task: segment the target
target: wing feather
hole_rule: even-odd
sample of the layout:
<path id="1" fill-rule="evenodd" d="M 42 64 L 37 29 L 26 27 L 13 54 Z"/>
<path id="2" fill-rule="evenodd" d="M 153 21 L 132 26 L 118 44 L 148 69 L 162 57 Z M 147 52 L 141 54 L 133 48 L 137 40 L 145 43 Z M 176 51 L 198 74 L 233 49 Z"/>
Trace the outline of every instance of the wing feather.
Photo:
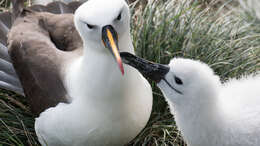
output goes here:
<path id="1" fill-rule="evenodd" d="M 81 2 L 74 2 L 66 4 L 59 2 L 52 2 L 46 6 L 40 5 L 34 5 L 25 9 L 22 2 L 18 0 L 13 0 L 14 8 L 19 8 L 14 10 L 13 14 L 9 12 L 0 13 L 0 88 L 10 90 L 22 95 L 26 95 L 29 99 L 32 111 L 36 114 L 38 114 L 47 108 L 55 106 L 60 102 L 69 102 L 70 97 L 68 96 L 62 81 L 63 76 L 61 75 L 60 71 L 64 65 L 64 59 L 70 57 L 65 51 L 72 51 L 82 46 L 82 42 L 74 26 L 72 14 L 67 13 L 73 13 L 80 6 Z M 64 40 L 65 44 L 60 42 L 60 40 Z M 56 14 L 62 14 L 60 15 L 54 15 Z"/>

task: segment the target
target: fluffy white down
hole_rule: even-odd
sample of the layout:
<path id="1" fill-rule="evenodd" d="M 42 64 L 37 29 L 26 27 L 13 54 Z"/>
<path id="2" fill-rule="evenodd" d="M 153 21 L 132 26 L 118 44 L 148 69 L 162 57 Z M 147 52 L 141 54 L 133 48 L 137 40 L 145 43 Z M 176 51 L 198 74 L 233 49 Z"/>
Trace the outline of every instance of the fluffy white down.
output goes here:
<path id="1" fill-rule="evenodd" d="M 182 95 L 177 93 L 173 90 L 162 80 L 158 84 L 170 106 L 171 111 L 175 118 L 178 127 L 188 145 L 193 146 L 260 146 L 260 76 L 259 74 L 255 76 L 246 76 L 239 79 L 231 79 L 222 85 L 218 76 L 214 74 L 213 70 L 207 65 L 201 62 L 188 59 L 175 58 L 170 61 L 170 72 L 165 77 L 168 82 L 174 87 L 183 93 Z M 183 84 L 179 85 L 175 82 L 174 77 L 178 77 L 182 80 Z"/>

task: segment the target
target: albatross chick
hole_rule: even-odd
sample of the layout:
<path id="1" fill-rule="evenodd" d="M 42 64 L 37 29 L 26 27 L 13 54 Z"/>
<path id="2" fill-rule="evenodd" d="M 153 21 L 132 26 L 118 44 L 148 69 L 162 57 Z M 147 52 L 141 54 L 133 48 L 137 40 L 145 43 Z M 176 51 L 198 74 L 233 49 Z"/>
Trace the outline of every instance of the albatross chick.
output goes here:
<path id="1" fill-rule="evenodd" d="M 260 140 L 260 74 L 254 76 L 252 75 L 238 79 L 232 79 L 222 84 L 219 78 L 208 65 L 202 62 L 189 59 L 179 58 L 175 58 L 171 60 L 169 65 L 163 65 L 150 62 L 137 57 L 128 53 L 121 53 L 124 62 L 136 68 L 145 76 L 157 82 L 157 85 L 163 93 L 170 106 L 171 112 L 174 115 L 176 123 L 186 142 L 191 146 L 260 146 Z"/>

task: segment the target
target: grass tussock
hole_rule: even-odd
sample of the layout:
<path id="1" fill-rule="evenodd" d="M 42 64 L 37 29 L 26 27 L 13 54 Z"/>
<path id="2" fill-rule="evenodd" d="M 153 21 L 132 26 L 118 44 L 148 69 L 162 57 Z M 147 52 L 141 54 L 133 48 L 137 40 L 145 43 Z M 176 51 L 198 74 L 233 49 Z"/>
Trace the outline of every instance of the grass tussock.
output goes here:
<path id="1" fill-rule="evenodd" d="M 251 8 L 249 1 L 255 0 L 240 0 L 240 4 L 234 4 L 230 1 L 221 2 L 217 1 L 207 1 L 206 5 L 203 0 L 199 1 L 187 0 L 167 0 L 163 1 L 155 1 L 146 5 L 145 7 L 132 9 L 132 31 L 133 41 L 137 55 L 152 61 L 167 64 L 172 57 L 182 57 L 200 60 L 210 65 L 223 81 L 231 77 L 238 77 L 260 71 L 260 23 L 259 10 Z M 34 120 L 28 110 L 26 98 L 5 91 L 1 91 L 0 96 L 0 146 L 3 145 L 38 145 L 37 140 L 33 129 Z M 169 113 L 167 104 L 159 91 L 152 82 L 154 94 L 154 106 L 151 118 L 145 129 L 131 142 L 127 145 L 177 145 L 184 146 L 185 144 L 175 124 L 173 116 Z"/>
<path id="2" fill-rule="evenodd" d="M 34 123 L 33 116 L 30 112 L 28 106 L 27 108 L 26 98 L 7 91 L 1 90 L 0 91 L 0 146 L 21 146 L 38 145 L 34 131 Z"/>
<path id="3" fill-rule="evenodd" d="M 4 11 L 8 11 L 10 8 L 10 1 L 6 0 L 0 0 L 0 12 Z"/>

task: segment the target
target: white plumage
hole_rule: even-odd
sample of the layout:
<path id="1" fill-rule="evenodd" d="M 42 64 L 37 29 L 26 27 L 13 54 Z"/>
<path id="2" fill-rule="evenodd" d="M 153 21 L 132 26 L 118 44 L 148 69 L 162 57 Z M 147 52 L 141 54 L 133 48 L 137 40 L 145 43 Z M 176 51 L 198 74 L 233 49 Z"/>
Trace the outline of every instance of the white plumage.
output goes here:
<path id="1" fill-rule="evenodd" d="M 169 65 L 164 65 L 153 63 L 137 57 L 124 51 L 121 55 L 124 62 L 136 68 L 145 76 L 157 82 L 157 86 L 161 89 L 170 107 L 171 112 L 175 117 L 176 124 L 189 146 L 260 146 L 260 74 L 253 76 L 254 75 L 245 76 L 240 79 L 231 79 L 223 84 L 221 82 L 219 78 L 207 64 L 197 61 L 189 59 L 177 58 L 172 59 Z"/>
<path id="2" fill-rule="evenodd" d="M 158 84 L 170 106 L 171 111 L 175 118 L 178 127 L 187 143 L 191 146 L 256 146 L 260 145 L 260 80 L 260 76 L 251 76 L 243 77 L 240 79 L 231 79 L 223 84 L 221 84 L 218 76 L 214 74 L 213 70 L 207 65 L 201 62 L 188 59 L 175 58 L 170 61 L 170 71 L 166 74 L 165 79 L 175 88 L 184 94 L 180 94 L 172 90 L 162 79 Z M 179 78 L 184 83 L 181 85 L 176 83 L 175 77 Z"/>
<path id="3" fill-rule="evenodd" d="M 122 75 L 114 58 L 110 51 L 104 45 L 102 41 L 102 27 L 109 25 L 114 28 L 118 35 L 118 43 L 119 49 L 129 52 L 134 52 L 130 34 L 130 15 L 128 6 L 124 0 L 90 0 L 82 5 L 76 10 L 74 18 L 75 25 L 84 43 L 83 56 L 77 58 L 64 68 L 66 90 L 72 99 L 70 104 L 59 103 L 56 107 L 48 109 L 40 114 L 40 117 L 36 119 L 35 128 L 39 140 L 42 145 L 55 146 L 102 146 L 106 145 L 111 146 L 124 145 L 135 137 L 144 127 L 149 119 L 152 107 L 152 92 L 149 83 L 135 70 L 125 65 L 125 76 Z"/>

